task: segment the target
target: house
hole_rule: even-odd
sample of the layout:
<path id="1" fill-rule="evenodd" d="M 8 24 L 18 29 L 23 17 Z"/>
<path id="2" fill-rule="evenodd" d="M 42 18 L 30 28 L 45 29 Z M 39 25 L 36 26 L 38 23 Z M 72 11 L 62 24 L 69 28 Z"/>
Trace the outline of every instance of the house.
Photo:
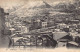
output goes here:
<path id="1" fill-rule="evenodd" d="M 58 31 L 59 32 L 51 32 L 53 33 L 53 37 L 56 41 L 57 40 L 67 35 L 68 35 L 68 33 L 63 31 L 62 32 Z"/>
<path id="2" fill-rule="evenodd" d="M 39 29 L 42 27 L 41 21 L 39 19 L 37 20 L 32 21 L 32 23 L 30 29 L 30 30 Z"/>
<path id="3" fill-rule="evenodd" d="M 43 28 L 47 27 L 47 22 L 42 22 L 42 28 Z"/>
<path id="4" fill-rule="evenodd" d="M 69 23 L 72 24 L 79 24 L 79 20 L 70 20 Z"/>
<path id="5" fill-rule="evenodd" d="M 67 43 L 66 46 L 68 48 L 80 48 L 79 44 L 73 41 L 71 41 Z"/>
<path id="6" fill-rule="evenodd" d="M 61 29 L 65 28 L 69 28 L 69 26 L 63 23 L 61 23 L 57 25 L 57 28 Z"/>

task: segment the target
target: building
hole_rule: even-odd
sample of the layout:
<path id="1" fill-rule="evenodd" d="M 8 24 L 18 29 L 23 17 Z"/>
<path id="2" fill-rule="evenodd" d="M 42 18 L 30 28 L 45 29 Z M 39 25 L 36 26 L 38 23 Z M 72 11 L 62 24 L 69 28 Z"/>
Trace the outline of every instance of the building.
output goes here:
<path id="1" fill-rule="evenodd" d="M 48 27 L 46 26 L 48 25 L 46 21 L 42 21 L 42 28 Z"/>
<path id="2" fill-rule="evenodd" d="M 57 28 L 61 29 L 65 28 L 69 28 L 69 26 L 67 24 L 61 23 L 57 25 Z"/>
<path id="3" fill-rule="evenodd" d="M 58 40 L 63 37 L 69 34 L 63 31 L 62 32 L 58 31 L 56 32 L 52 32 L 54 37 L 52 37 L 56 40 Z"/>

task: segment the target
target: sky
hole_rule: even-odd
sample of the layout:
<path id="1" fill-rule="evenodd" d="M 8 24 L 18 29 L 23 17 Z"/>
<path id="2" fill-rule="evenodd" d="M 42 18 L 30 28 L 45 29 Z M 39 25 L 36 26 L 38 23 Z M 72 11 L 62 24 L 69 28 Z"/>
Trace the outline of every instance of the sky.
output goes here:
<path id="1" fill-rule="evenodd" d="M 39 1 L 43 1 L 41 0 L 0 0 L 0 7 L 7 8 L 12 8 L 10 7 L 15 6 L 27 4 L 30 2 Z M 66 2 L 73 1 L 71 0 L 43 0 L 46 2 L 50 4 L 51 3 L 64 2 L 65 1 Z"/>

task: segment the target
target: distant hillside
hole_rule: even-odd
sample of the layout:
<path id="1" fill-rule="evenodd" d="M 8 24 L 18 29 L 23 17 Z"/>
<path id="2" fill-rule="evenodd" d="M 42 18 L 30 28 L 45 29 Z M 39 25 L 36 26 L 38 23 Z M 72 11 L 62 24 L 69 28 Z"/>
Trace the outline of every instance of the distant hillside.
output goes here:
<path id="1" fill-rule="evenodd" d="M 77 4 L 75 4 L 76 2 L 72 4 L 72 3 L 69 2 L 69 3 L 61 2 L 61 3 L 59 3 L 53 6 L 53 5 L 50 5 L 47 3 L 43 1 L 40 1 L 40 2 L 33 2 L 33 5 L 31 3 L 30 4 L 24 5 L 22 7 L 18 8 L 15 11 L 14 10 L 12 12 L 11 11 L 8 17 L 9 17 L 9 19 L 15 20 L 16 17 L 18 19 L 22 17 L 26 18 L 26 19 L 31 19 L 34 18 L 35 19 L 35 18 L 39 18 L 39 16 L 45 16 L 46 14 L 47 16 L 52 16 L 54 18 L 54 15 L 56 17 L 57 15 L 60 15 L 60 16 L 63 15 L 65 18 L 67 14 L 67 16 L 70 16 L 71 13 L 71 17 L 72 15 L 76 16 L 76 15 L 79 15 L 80 14 L 80 7 L 78 6 L 78 7 L 76 7 L 77 6 Z M 37 3 L 35 4 L 35 3 Z M 79 3 L 78 3 L 79 4 Z M 77 8 L 77 9 L 76 9 Z M 68 15 L 69 14 L 69 15 Z"/>

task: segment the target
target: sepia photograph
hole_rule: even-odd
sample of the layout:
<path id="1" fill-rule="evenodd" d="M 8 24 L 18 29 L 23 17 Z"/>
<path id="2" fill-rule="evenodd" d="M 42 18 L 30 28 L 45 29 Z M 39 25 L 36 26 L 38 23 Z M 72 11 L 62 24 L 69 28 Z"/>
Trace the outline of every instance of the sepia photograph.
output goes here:
<path id="1" fill-rule="evenodd" d="M 49 51 L 48 49 L 53 50 L 51 51 L 49 52 L 55 52 L 59 51 L 60 50 L 64 50 L 67 52 L 68 52 L 67 50 L 73 49 L 71 50 L 73 51 L 70 52 L 74 52 L 73 50 L 79 50 L 80 48 L 80 0 L 0 0 L 0 49 L 1 47 L 4 51 L 4 48 L 11 50 L 15 50 L 14 51 L 18 49 L 23 50 L 27 50 L 42 49 L 42 50 L 45 49 Z M 33 52 L 37 51 L 35 52 L 41 52 L 41 50 L 35 51 L 37 50 L 33 51 Z M 57 51 L 54 51 L 56 48 Z M 75 51 L 78 52 L 80 51 Z"/>

